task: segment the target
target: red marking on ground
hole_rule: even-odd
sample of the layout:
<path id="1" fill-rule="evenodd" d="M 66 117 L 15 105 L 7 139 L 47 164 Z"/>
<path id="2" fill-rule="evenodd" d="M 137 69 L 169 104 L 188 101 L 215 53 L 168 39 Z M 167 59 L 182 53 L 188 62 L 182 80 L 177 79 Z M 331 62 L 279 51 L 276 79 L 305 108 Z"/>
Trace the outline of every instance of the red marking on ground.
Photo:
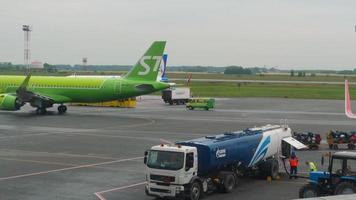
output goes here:
<path id="1" fill-rule="evenodd" d="M 137 183 L 129 185 L 119 187 L 115 188 L 102 191 L 93 193 L 101 200 L 106 200 L 106 198 L 102 196 L 104 193 L 108 193 L 109 192 L 123 190 L 125 189 L 134 187 L 146 184 L 146 182 L 139 182 L 141 183 Z"/>

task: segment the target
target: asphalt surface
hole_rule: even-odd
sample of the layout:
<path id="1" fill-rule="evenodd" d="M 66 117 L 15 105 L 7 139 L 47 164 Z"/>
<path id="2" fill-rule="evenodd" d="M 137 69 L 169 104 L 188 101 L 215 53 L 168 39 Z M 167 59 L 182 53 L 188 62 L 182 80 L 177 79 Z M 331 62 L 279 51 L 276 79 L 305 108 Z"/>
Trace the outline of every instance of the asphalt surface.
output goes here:
<path id="1" fill-rule="evenodd" d="M 356 130 L 356 121 L 346 118 L 343 113 L 344 106 L 343 101 L 246 98 L 232 99 L 217 99 L 217 108 L 213 111 L 187 111 L 184 106 L 174 106 L 164 105 L 157 96 L 145 96 L 139 101 L 137 109 L 124 109 L 69 106 L 67 115 L 59 115 L 54 111 L 49 113 L 45 116 L 36 115 L 33 109 L 28 107 L 16 112 L 0 111 L 0 200 L 27 200 L 70 199 L 74 200 L 85 199 L 93 200 L 100 199 L 133 199 L 153 199 L 144 195 L 144 185 L 145 177 L 143 161 L 143 152 L 153 145 L 159 144 L 161 139 L 172 141 L 190 139 L 203 136 L 267 124 L 279 124 L 281 119 L 288 119 L 289 126 L 296 131 L 310 131 L 321 133 L 324 139 L 326 133 L 329 129 Z M 208 200 L 225 199 L 293 199 L 298 197 L 298 189 L 306 183 L 306 179 L 289 180 L 281 168 L 282 175 L 280 180 L 272 181 L 253 179 L 248 178 L 241 180 L 239 186 L 230 194 L 211 194 L 204 198 Z M 307 160 L 315 161 L 320 169 L 320 158 L 322 153 L 328 151 L 325 144 L 318 151 L 300 151 L 296 153 L 301 161 L 300 173 L 306 176 L 307 168 L 303 163 Z"/>

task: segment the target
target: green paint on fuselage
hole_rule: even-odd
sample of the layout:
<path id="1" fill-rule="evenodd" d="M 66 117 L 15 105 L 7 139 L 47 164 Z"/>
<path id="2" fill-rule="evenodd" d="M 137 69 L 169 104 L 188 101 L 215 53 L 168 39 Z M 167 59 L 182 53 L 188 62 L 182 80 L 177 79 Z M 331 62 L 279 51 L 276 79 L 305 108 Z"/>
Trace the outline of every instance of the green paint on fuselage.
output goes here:
<path id="1" fill-rule="evenodd" d="M 54 100 L 54 103 L 81 102 L 94 102 L 107 101 L 127 98 L 146 94 L 167 88 L 167 84 L 159 82 L 129 80 L 129 79 L 110 77 L 55 77 L 41 76 L 31 76 L 27 89 L 33 92 L 50 98 Z M 24 80 L 26 76 L 0 76 L 0 93 L 16 93 L 16 91 Z M 135 87 L 142 84 L 152 85 L 152 88 L 142 91 Z"/>

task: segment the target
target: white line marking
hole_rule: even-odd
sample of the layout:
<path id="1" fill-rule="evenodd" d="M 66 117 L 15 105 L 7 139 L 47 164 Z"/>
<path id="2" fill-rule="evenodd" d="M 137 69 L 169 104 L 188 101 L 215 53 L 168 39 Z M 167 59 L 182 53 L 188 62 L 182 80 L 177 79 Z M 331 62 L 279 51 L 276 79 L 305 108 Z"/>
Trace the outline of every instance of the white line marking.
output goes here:
<path id="1" fill-rule="evenodd" d="M 109 192 L 122 190 L 138 186 L 146 184 L 146 180 L 145 182 L 141 182 L 129 185 L 119 187 L 115 188 L 102 191 L 93 193 L 101 200 L 106 200 L 106 198 L 102 196 L 104 193 L 108 193 Z"/>
<path id="2" fill-rule="evenodd" d="M 54 172 L 58 172 L 72 170 L 76 169 L 92 167 L 97 166 L 109 164 L 116 163 L 140 159 L 144 158 L 142 157 L 133 157 L 135 158 L 130 158 L 117 160 L 105 162 L 98 163 L 92 164 L 83 165 L 71 167 L 64 168 L 52 170 L 39 172 L 25 174 L 6 177 L 4 177 L 0 178 L 0 181 L 8 180 L 13 179 L 26 177 L 39 175 L 52 173 Z"/>

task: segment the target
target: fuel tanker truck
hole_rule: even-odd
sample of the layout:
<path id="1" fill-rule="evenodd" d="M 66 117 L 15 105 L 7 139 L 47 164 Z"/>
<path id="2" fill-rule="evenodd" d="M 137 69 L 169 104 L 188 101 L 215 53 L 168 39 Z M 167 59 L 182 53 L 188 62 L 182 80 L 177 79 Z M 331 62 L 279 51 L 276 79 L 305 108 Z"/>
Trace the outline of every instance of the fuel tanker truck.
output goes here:
<path id="1" fill-rule="evenodd" d="M 279 167 L 280 157 L 288 158 L 290 155 L 292 147 L 299 149 L 307 147 L 292 137 L 291 129 L 286 125 L 267 125 L 261 127 L 249 128 L 241 131 L 229 132 L 186 141 L 182 141 L 171 144 L 161 144 L 153 147 L 145 152 L 144 162 L 146 166 L 146 182 L 145 191 L 147 195 L 159 198 L 170 198 L 196 200 L 200 199 L 204 194 L 216 191 L 228 193 L 232 191 L 239 183 L 239 177 L 247 175 L 254 175 L 262 177 L 271 176 L 269 177 L 276 179 L 279 173 Z"/>

